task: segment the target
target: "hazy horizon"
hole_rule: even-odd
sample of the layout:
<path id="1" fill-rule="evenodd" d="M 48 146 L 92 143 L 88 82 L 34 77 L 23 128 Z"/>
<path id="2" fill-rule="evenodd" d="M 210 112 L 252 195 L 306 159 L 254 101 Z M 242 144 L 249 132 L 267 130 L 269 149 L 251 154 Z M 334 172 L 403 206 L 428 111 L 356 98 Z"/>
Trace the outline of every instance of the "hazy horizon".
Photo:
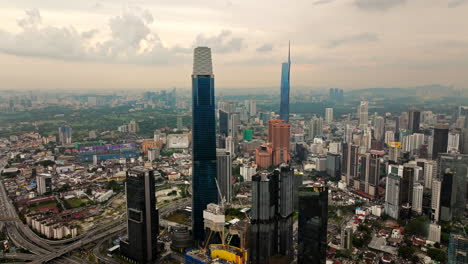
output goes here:
<path id="1" fill-rule="evenodd" d="M 194 46 L 207 46 L 212 48 L 216 89 L 257 89 L 279 88 L 281 63 L 287 59 L 287 44 L 291 39 L 291 88 L 297 87 L 359 89 L 378 87 L 409 87 L 436 84 L 463 89 L 468 89 L 468 32 L 465 15 L 468 11 L 468 1 L 404 0 L 322 0 L 289 2 L 281 0 L 272 5 L 264 1 L 222 1 L 216 2 L 201 0 L 196 3 L 187 0 L 122 2 L 86 0 L 74 3 L 52 0 L 41 1 L 40 6 L 33 0 L 20 0 L 0 3 L 0 66 L 1 90 L 130 90 L 161 89 L 175 87 L 182 89 L 189 87 Z"/>

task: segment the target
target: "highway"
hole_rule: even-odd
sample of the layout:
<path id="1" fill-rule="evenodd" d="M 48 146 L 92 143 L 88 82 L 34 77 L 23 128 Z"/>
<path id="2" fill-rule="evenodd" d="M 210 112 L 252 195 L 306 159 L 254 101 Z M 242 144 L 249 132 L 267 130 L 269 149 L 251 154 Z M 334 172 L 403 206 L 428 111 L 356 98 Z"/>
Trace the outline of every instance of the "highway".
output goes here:
<path id="1" fill-rule="evenodd" d="M 125 230 L 126 226 L 126 217 L 123 217 L 103 226 L 94 229 L 90 232 L 83 234 L 72 239 L 57 241 L 47 240 L 36 235 L 29 227 L 18 220 L 19 218 L 14 207 L 7 196 L 3 181 L 0 181 L 0 218 L 7 219 L 11 219 L 2 221 L 2 224 L 6 226 L 7 233 L 14 243 L 26 249 L 34 254 L 38 255 L 32 263 L 45 263 L 53 261 L 53 263 L 80 263 L 81 260 L 77 260 L 70 257 L 64 256 L 72 251 L 80 248 L 87 244 L 101 240 Z M 175 210 L 187 206 L 191 203 L 191 198 L 185 198 L 173 202 L 159 209 L 159 214 L 161 218 Z M 165 221 L 162 221 L 161 225 L 165 225 Z"/>

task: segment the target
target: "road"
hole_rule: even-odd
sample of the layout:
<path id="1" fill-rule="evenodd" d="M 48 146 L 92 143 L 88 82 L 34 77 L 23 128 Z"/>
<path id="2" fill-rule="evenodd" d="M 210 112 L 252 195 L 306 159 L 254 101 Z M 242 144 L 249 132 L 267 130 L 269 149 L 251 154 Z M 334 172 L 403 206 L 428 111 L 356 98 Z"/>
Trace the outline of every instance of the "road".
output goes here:
<path id="1" fill-rule="evenodd" d="M 5 188 L 2 181 L 0 181 L 0 218 L 12 218 L 12 220 L 2 222 L 6 227 L 9 237 L 13 240 L 15 244 L 20 245 L 34 254 L 38 255 L 32 263 L 46 263 L 52 261 L 55 263 L 73 263 L 78 261 L 64 255 L 72 251 L 80 248 L 87 244 L 98 241 L 122 231 L 126 228 L 126 223 L 125 216 L 106 225 L 97 228 L 87 233 L 81 235 L 71 240 L 54 241 L 41 238 L 34 233 L 28 226 L 17 220 L 19 218 L 14 207 L 7 196 Z M 173 202 L 159 209 L 159 216 L 163 217 L 175 210 L 186 206 L 190 204 L 192 198 L 185 198 Z"/>

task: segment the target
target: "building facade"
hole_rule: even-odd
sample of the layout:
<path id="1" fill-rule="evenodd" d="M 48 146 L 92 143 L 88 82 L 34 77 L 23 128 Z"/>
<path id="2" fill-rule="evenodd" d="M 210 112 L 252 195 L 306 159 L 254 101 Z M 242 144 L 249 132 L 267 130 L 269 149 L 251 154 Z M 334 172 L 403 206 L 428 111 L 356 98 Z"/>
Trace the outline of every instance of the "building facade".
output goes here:
<path id="1" fill-rule="evenodd" d="M 193 202 L 192 207 L 192 227 L 194 240 L 199 241 L 204 241 L 204 236 L 203 212 L 209 203 L 218 203 L 218 196 L 216 184 L 216 175 L 217 171 L 216 164 L 216 133 L 215 106 L 214 77 L 212 68 L 211 51 L 208 47 L 199 47 L 194 49 L 194 62 L 192 80 L 192 144 L 193 148 L 192 153 L 193 166 L 192 171 L 192 186 L 193 190 L 192 195 Z"/>
<path id="2" fill-rule="evenodd" d="M 143 167 L 135 167 L 127 171 L 126 180 L 127 214 L 128 216 L 127 224 L 128 232 L 128 238 L 121 241 L 121 252 L 123 256 L 131 261 L 139 263 L 153 263 L 157 258 L 157 240 L 159 233 L 159 221 L 158 210 L 156 207 L 154 172 Z"/>

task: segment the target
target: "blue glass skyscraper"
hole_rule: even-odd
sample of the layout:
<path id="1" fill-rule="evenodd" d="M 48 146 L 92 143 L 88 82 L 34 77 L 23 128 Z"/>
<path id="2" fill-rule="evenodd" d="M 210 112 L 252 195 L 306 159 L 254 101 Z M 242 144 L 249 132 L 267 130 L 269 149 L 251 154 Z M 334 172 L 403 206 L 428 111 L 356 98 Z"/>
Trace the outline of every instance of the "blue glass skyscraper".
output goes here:
<path id="1" fill-rule="evenodd" d="M 290 55 L 290 47 L 289 45 L 288 56 L 288 62 L 282 63 L 281 87 L 280 109 L 280 119 L 285 121 L 285 123 L 289 123 L 289 106 L 290 84 L 290 68 L 291 64 Z"/>
<path id="2" fill-rule="evenodd" d="M 194 239 L 199 242 L 204 240 L 204 229 L 203 212 L 209 203 L 218 203 L 218 196 L 216 184 L 217 167 L 216 162 L 216 134 L 215 111 L 214 77 L 212 69 L 211 50 L 206 47 L 197 47 L 194 51 L 194 62 L 192 80 L 192 144 L 193 149 L 192 157 L 193 161 L 192 176 L 192 195 L 193 200 L 192 209 L 192 228 Z"/>

